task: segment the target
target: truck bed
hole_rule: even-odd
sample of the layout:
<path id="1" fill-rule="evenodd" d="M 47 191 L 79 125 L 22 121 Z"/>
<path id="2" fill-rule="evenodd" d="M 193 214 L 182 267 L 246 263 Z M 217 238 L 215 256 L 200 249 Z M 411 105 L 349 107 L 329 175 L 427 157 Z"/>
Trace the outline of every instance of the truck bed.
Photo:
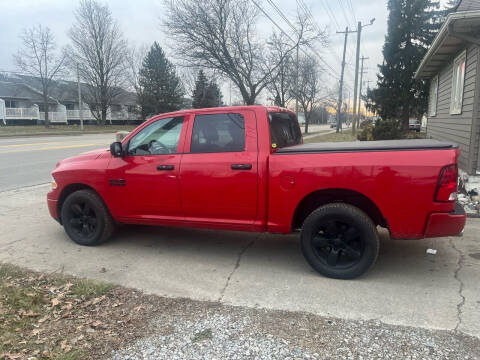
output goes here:
<path id="1" fill-rule="evenodd" d="M 395 151 L 431 150 L 437 150 L 453 149 L 458 147 L 457 144 L 449 142 L 443 142 L 431 139 L 413 139 L 409 140 L 395 140 L 373 141 L 338 142 L 312 143 L 293 146 L 279 149 L 275 154 L 309 153 L 327 153 L 350 152 Z"/>

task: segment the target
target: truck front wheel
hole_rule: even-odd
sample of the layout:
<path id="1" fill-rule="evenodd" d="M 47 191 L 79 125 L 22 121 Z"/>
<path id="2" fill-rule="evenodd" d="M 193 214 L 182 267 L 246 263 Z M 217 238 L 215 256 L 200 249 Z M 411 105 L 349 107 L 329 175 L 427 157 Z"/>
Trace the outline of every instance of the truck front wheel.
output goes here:
<path id="1" fill-rule="evenodd" d="M 304 222 L 301 234 L 301 248 L 306 259 L 313 269 L 325 276 L 340 279 L 350 279 L 358 277 L 371 268 L 377 259 L 379 248 L 379 239 L 375 224 L 363 211 L 354 206 L 343 203 L 332 203 L 320 207 L 311 213 Z"/>
<path id="2" fill-rule="evenodd" d="M 61 217 L 64 228 L 69 237 L 78 244 L 89 246 L 97 245 L 107 240 L 113 232 L 114 228 L 114 222 L 106 206 L 98 195 L 92 190 L 85 189 L 76 191 L 69 195 L 65 200 L 61 209 Z"/>

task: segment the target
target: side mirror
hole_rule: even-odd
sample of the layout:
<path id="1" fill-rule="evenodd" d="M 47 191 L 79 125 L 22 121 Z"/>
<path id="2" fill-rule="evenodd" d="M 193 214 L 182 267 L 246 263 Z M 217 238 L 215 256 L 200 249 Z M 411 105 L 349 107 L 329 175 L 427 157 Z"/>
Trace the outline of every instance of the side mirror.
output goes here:
<path id="1" fill-rule="evenodd" d="M 113 142 L 110 146 L 110 151 L 113 157 L 121 157 L 125 154 L 123 152 L 122 143 L 120 142 Z"/>

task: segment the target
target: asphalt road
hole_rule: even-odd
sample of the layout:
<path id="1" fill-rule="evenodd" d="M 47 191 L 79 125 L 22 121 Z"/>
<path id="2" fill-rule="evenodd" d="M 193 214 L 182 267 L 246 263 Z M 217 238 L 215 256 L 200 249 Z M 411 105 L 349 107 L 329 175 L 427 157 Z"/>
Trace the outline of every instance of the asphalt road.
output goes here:
<path id="1" fill-rule="evenodd" d="M 318 315 L 350 320 L 377 320 L 386 324 L 456 331 L 480 338 L 480 219 L 469 219 L 463 238 L 445 238 L 410 241 L 389 239 L 386 232 L 382 233 L 381 250 L 376 266 L 360 279 L 344 281 L 325 278 L 312 271 L 301 255 L 298 234 L 287 236 L 163 227 L 122 226 L 109 242 L 97 247 L 82 247 L 69 240 L 61 226 L 49 217 L 45 199 L 49 184 L 21 189 L 1 192 L 0 261 L 14 264 L 45 272 L 61 272 L 78 276 L 103 280 L 169 297 L 183 297 L 249 307 L 306 312 Z M 428 248 L 437 249 L 437 255 L 426 254 Z"/>
<path id="2" fill-rule="evenodd" d="M 54 169 L 55 165 L 59 160 L 76 155 L 83 152 L 98 148 L 108 147 L 110 143 L 114 141 L 115 134 L 93 134 L 74 136 L 55 136 L 33 137 L 14 137 L 0 138 L 0 191 L 9 190 L 39 184 L 50 182 L 50 172 Z"/>
<path id="3" fill-rule="evenodd" d="M 55 165 L 58 161 L 90 150 L 109 146 L 114 140 L 114 133 L 110 134 L 93 134 L 73 136 L 62 136 L 24 137 L 14 137 L 0 138 L 0 191 L 11 190 L 23 187 L 46 183 L 51 181 L 50 172 L 54 169 Z M 310 132 L 323 132 L 332 129 L 327 125 L 310 125 Z M 311 137 L 316 135 L 308 135 Z"/>

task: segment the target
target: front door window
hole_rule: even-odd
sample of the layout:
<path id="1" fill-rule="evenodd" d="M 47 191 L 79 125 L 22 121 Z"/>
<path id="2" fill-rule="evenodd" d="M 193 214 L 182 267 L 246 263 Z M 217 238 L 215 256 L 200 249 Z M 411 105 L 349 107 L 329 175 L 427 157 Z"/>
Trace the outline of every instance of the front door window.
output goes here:
<path id="1" fill-rule="evenodd" d="M 158 120 L 142 129 L 130 140 L 128 148 L 128 155 L 150 155 L 173 154 L 177 153 L 177 149 L 184 118 L 185 117 L 171 117 Z"/>

